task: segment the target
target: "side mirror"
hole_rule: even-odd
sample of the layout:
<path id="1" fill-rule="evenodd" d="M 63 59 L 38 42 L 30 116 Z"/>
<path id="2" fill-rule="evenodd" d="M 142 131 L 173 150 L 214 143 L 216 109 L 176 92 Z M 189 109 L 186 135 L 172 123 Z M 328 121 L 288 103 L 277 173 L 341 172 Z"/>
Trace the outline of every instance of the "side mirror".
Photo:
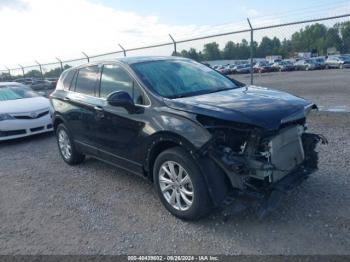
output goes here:
<path id="1" fill-rule="evenodd" d="M 107 103 L 112 106 L 118 107 L 122 107 L 126 109 L 129 113 L 133 113 L 136 111 L 136 107 L 132 99 L 128 93 L 124 91 L 118 91 L 111 94 L 107 97 Z"/>

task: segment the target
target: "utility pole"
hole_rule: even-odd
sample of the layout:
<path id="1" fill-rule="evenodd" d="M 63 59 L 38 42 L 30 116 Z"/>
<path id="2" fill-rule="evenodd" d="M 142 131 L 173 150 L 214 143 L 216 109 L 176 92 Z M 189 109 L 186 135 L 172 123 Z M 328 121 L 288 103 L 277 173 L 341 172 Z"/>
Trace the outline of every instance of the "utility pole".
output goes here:
<path id="1" fill-rule="evenodd" d="M 249 31 L 251 32 L 250 39 L 251 37 L 250 42 L 250 77 L 251 81 L 250 82 L 252 86 L 253 84 L 253 72 L 254 74 L 253 69 L 253 42 L 254 44 L 253 35 L 254 30 L 248 17 L 247 20 L 251 30 Z"/>
<path id="2" fill-rule="evenodd" d="M 122 49 L 124 56 L 125 58 L 126 56 L 126 51 L 122 45 L 120 44 L 118 44 L 121 49 Z"/>
<path id="3" fill-rule="evenodd" d="M 174 47 L 174 55 L 177 56 L 177 47 L 176 42 L 172 36 L 171 35 L 170 33 L 169 36 L 171 39 L 173 43 Z"/>

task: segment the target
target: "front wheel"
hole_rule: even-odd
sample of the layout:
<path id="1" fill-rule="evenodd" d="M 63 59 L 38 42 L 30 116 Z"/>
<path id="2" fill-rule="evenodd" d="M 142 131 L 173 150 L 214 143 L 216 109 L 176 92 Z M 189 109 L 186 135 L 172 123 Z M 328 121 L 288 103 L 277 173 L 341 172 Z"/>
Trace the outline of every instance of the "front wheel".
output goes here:
<path id="1" fill-rule="evenodd" d="M 154 183 L 159 197 L 162 203 L 169 212 L 181 219 L 194 220 L 198 219 L 208 214 L 211 206 L 207 187 L 204 178 L 191 155 L 186 151 L 179 147 L 175 147 L 162 152 L 156 159 L 153 172 Z"/>

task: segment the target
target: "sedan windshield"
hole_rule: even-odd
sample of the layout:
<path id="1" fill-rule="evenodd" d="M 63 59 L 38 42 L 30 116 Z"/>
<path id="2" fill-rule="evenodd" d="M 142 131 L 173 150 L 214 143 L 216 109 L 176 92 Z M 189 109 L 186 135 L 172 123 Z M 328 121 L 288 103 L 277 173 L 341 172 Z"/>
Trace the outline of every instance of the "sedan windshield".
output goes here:
<path id="1" fill-rule="evenodd" d="M 17 84 L 19 85 L 14 85 L 0 86 L 0 101 L 14 100 L 19 99 L 35 97 L 39 96 L 38 94 L 31 89 L 23 85 Z"/>
<path id="2" fill-rule="evenodd" d="M 168 98 L 176 98 L 210 93 L 239 87 L 239 85 L 212 69 L 199 63 L 189 60 L 162 60 L 145 62 L 132 64 L 131 67 L 147 87 L 161 96 Z"/>

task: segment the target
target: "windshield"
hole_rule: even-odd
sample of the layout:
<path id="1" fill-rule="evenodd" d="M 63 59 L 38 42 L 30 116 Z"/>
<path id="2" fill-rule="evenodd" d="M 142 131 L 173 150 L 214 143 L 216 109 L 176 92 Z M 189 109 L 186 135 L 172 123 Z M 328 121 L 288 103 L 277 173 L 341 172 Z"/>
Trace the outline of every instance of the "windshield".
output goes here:
<path id="1" fill-rule="evenodd" d="M 16 85 L 12 85 L 4 86 L 0 86 L 0 101 L 14 100 L 19 99 L 35 97 L 39 96 L 38 94 L 29 88 L 23 85 L 18 85 L 20 84 Z"/>
<path id="2" fill-rule="evenodd" d="M 212 69 L 199 63 L 189 60 L 172 60 L 162 60 L 145 62 L 132 64 L 131 67 L 147 87 L 161 96 L 168 98 L 175 98 L 198 95 L 230 89 L 237 88 L 239 84 L 235 84 L 234 82 Z"/>

